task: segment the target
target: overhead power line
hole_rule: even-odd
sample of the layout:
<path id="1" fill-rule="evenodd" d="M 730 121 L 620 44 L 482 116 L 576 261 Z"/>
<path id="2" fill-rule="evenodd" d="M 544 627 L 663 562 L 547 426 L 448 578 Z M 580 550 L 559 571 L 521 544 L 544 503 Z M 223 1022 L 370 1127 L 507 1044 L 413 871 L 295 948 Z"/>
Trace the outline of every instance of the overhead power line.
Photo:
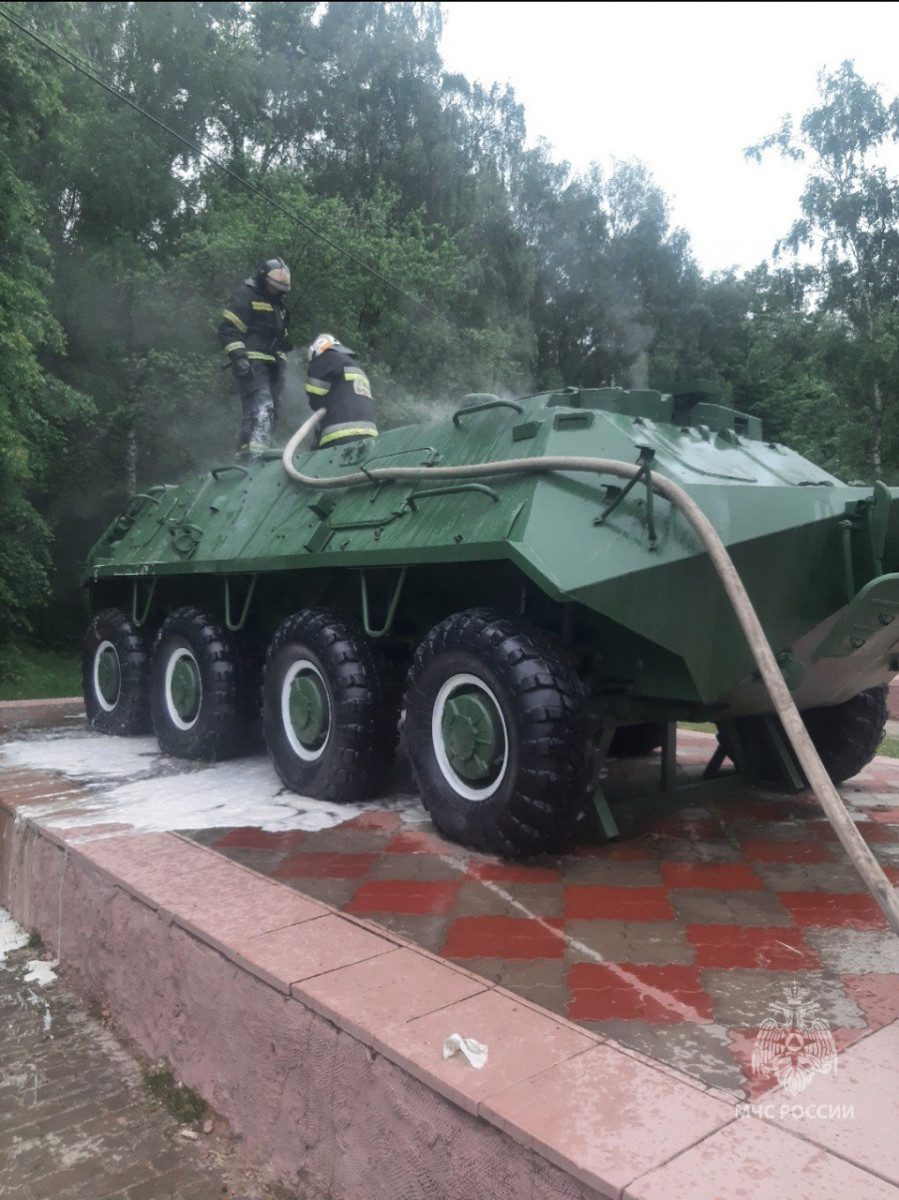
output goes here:
<path id="1" fill-rule="evenodd" d="M 293 221 L 299 226 L 410 302 L 414 304 L 456 333 L 455 326 L 444 316 L 396 284 L 385 275 L 317 229 L 258 186 L 236 172 L 218 158 L 179 133 L 75 58 L 68 52 L 60 48 L 12 15 L 6 8 L 0 5 L 0 16 L 68 65 L 180 142 L 198 156 L 211 164 Z"/>

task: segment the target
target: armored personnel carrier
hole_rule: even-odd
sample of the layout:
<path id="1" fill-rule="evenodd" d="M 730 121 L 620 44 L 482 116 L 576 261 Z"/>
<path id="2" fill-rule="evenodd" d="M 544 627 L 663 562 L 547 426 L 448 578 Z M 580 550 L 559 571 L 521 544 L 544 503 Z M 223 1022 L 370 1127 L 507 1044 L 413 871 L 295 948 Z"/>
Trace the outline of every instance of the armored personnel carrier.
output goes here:
<path id="1" fill-rule="evenodd" d="M 225 465 L 178 486 L 158 486 L 134 497 L 94 546 L 85 573 L 92 615 L 84 648 L 84 697 L 91 727 L 113 734 L 155 733 L 165 753 L 209 761 L 245 752 L 252 730 L 260 728 L 276 771 L 289 789 L 335 801 L 361 800 L 379 787 L 395 751 L 399 726 L 425 806 L 441 831 L 464 843 L 511 857 L 554 847 L 588 799 L 602 755 L 648 753 L 675 721 L 714 722 L 722 749 L 746 775 L 804 781 L 714 561 L 683 509 L 692 505 L 718 533 L 749 596 L 787 686 L 833 780 L 848 778 L 873 757 L 885 727 L 887 682 L 899 669 L 899 508 L 886 485 L 849 486 L 784 446 L 765 440 L 759 420 L 710 402 L 706 389 L 695 385 L 680 392 L 564 389 L 514 400 L 469 396 L 452 416 L 332 450 L 272 450 L 249 466 Z"/>

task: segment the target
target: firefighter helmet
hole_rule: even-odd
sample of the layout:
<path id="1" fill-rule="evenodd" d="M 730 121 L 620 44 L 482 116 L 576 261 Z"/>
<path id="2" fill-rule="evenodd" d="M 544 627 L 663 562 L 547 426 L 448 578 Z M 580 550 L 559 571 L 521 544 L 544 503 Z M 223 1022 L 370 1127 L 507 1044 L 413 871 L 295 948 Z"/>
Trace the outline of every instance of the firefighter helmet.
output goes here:
<path id="1" fill-rule="evenodd" d="M 273 258 L 266 261 L 259 270 L 257 278 L 260 285 L 267 285 L 276 291 L 286 293 L 290 291 L 291 281 L 290 269 L 282 258 Z"/>
<path id="2" fill-rule="evenodd" d="M 311 362 L 320 355 L 332 348 L 342 345 L 335 336 L 329 333 L 321 333 L 310 346 L 308 352 L 308 361 Z"/>

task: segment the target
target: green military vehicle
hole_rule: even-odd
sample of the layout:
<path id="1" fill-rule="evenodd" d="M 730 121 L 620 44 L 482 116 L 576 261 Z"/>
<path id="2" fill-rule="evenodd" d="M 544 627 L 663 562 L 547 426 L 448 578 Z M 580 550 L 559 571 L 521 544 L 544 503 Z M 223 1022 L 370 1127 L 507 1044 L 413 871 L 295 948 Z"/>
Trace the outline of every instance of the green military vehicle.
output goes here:
<path id="1" fill-rule="evenodd" d="M 85 577 L 93 613 L 84 650 L 84 692 L 90 726 L 113 735 L 154 732 L 168 754 L 211 761 L 245 752 L 260 725 L 275 768 L 287 788 L 337 802 L 364 799 L 383 784 L 401 733 L 424 803 L 438 828 L 456 840 L 500 855 L 518 856 L 553 848 L 588 802 L 602 756 L 648 753 L 678 721 L 715 722 L 725 754 L 748 776 L 803 781 L 720 575 L 683 507 L 695 505 L 716 530 L 745 586 L 788 687 L 833 780 L 858 772 L 877 750 L 886 717 L 886 684 L 899 667 L 899 508 L 889 487 L 847 485 L 784 446 L 764 440 L 759 420 L 713 403 L 702 386 L 676 393 L 569 388 L 514 400 L 468 396 L 453 416 L 327 451 L 270 450 L 250 466 L 225 465 L 178 486 L 157 486 L 133 498 L 92 549 Z"/>

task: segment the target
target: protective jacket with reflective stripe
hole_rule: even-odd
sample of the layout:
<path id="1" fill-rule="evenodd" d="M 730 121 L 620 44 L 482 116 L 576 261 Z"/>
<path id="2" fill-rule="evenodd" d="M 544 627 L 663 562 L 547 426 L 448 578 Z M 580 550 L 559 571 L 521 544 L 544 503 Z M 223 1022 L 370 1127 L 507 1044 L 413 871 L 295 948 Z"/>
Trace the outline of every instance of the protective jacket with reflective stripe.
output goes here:
<path id="1" fill-rule="evenodd" d="M 311 408 L 316 411 L 325 406 L 326 416 L 320 428 L 317 446 L 322 447 L 353 439 L 378 436 L 369 381 L 351 353 L 345 347 L 335 346 L 312 360 L 308 367 L 306 389 Z"/>
<path id="2" fill-rule="evenodd" d="M 218 328 L 218 335 L 223 349 L 232 359 L 245 355 L 251 359 L 276 363 L 282 361 L 284 356 L 292 347 L 287 335 L 290 314 L 279 295 L 270 295 L 256 287 L 254 279 L 248 278 L 229 299 L 223 313 L 223 318 Z"/>

